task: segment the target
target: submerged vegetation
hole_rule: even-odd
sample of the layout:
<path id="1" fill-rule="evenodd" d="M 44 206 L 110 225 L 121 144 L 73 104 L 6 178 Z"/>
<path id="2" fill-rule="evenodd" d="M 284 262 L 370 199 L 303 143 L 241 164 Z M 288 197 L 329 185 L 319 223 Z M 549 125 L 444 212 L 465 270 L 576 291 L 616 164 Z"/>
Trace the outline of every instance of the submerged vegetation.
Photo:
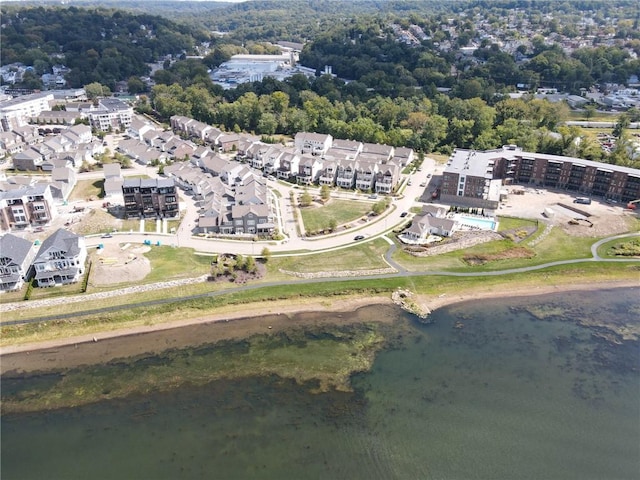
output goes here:
<path id="1" fill-rule="evenodd" d="M 101 364 L 26 376 L 19 374 L 14 377 L 9 373 L 3 376 L 2 413 L 73 407 L 138 394 L 165 391 L 187 385 L 196 386 L 223 379 L 276 376 L 283 379 L 292 379 L 301 384 L 308 385 L 311 392 L 351 391 L 350 378 L 354 373 L 368 371 L 372 366 L 376 353 L 386 346 L 391 345 L 392 335 L 399 335 L 396 326 L 393 333 L 385 325 L 378 323 L 362 323 L 345 326 L 332 326 L 296 328 L 271 334 L 256 335 L 240 341 L 227 340 L 183 349 L 172 349 L 150 356 L 146 354 Z M 29 390 L 22 390 L 23 383 L 31 385 Z"/>

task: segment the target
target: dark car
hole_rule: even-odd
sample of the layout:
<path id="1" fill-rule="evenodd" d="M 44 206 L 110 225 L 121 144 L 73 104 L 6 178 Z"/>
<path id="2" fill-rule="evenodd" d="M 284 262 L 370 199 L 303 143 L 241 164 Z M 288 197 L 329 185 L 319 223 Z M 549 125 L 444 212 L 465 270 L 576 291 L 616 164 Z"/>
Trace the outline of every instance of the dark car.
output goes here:
<path id="1" fill-rule="evenodd" d="M 406 212 L 402 212 L 400 215 L 401 218 L 403 218 L 407 216 L 408 214 L 408 212 L 404 211 Z"/>
<path id="2" fill-rule="evenodd" d="M 363 240 L 365 238 L 364 235 L 358 235 L 354 237 L 355 242 L 356 241 Z"/>

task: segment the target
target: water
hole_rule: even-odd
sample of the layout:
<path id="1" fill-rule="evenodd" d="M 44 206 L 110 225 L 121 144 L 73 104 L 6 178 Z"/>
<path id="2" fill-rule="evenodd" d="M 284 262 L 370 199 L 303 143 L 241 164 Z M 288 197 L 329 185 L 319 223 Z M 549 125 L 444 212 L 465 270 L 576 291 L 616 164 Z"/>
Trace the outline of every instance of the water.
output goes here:
<path id="1" fill-rule="evenodd" d="M 472 217 L 461 215 L 459 215 L 455 218 L 458 222 L 467 227 L 475 228 L 485 230 L 489 230 L 496 231 L 496 223 L 494 220 L 485 218 L 477 217 Z"/>
<path id="2" fill-rule="evenodd" d="M 274 377 L 216 381 L 207 385 L 50 412 L 2 416 L 2 479 L 152 479 L 241 478 L 368 479 L 632 479 L 640 477 L 640 348 L 637 341 L 619 342 L 619 337 L 600 327 L 577 326 L 576 320 L 590 319 L 598 323 L 629 322 L 637 328 L 640 303 L 629 289 L 585 294 L 575 293 L 499 302 L 494 300 L 454 306 L 437 312 L 434 325 L 412 324 L 411 331 L 378 356 L 371 371 L 353 378 L 354 392 L 310 393 L 310 387 Z M 375 307 L 364 311 L 374 319 L 382 309 Z"/>

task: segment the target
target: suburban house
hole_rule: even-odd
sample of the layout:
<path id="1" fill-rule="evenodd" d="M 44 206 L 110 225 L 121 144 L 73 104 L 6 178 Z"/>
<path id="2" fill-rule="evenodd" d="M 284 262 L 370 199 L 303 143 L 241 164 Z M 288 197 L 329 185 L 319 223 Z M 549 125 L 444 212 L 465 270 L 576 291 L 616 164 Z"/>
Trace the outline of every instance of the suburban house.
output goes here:
<path id="1" fill-rule="evenodd" d="M 125 178 L 123 182 L 122 188 L 126 218 L 132 217 L 149 218 L 164 218 L 175 217 L 179 215 L 179 199 L 174 180 L 169 178 L 146 179 L 134 178 Z"/>
<path id="2" fill-rule="evenodd" d="M 402 168 L 413 161 L 414 153 L 411 148 L 401 147 L 396 148 L 386 145 L 339 139 L 335 139 L 330 135 L 305 132 L 299 132 L 294 136 L 293 148 L 267 144 L 255 138 L 221 132 L 216 137 L 215 143 L 211 141 L 212 127 L 184 116 L 175 116 L 171 118 L 172 129 L 200 138 L 204 137 L 204 142 L 214 144 L 222 151 L 237 150 L 237 160 L 246 160 L 253 168 L 262 170 L 263 174 L 275 176 L 279 179 L 291 181 L 306 185 L 316 184 L 370 190 L 385 194 L 392 193 L 399 182 Z M 221 175 L 223 160 L 207 158 L 196 164 L 216 175 Z M 159 148 L 162 139 L 158 138 L 152 145 Z M 379 188 L 375 187 L 378 181 L 382 182 Z M 381 177 L 377 172 L 384 172 Z"/>
<path id="3" fill-rule="evenodd" d="M 84 237 L 75 234 L 64 229 L 59 229 L 43 241 L 33 262 L 35 277 L 38 287 L 47 287 L 78 282 L 83 275 L 87 256 L 87 250 L 85 244 Z"/>
<path id="4" fill-rule="evenodd" d="M 52 181 L 52 186 L 59 190 L 60 194 L 59 200 L 63 201 L 68 199 L 70 194 L 77 182 L 76 174 L 74 170 L 70 168 L 62 167 L 64 168 L 54 168 L 51 173 Z M 53 196 L 57 197 L 52 193 Z"/>
<path id="5" fill-rule="evenodd" d="M 53 206 L 53 197 L 50 184 L 33 184 L 35 185 L 9 190 L 4 192 L 0 192 L 0 230 L 5 231 L 9 231 L 13 229 L 23 229 L 29 226 L 38 226 L 48 224 L 56 215 L 56 210 Z"/>
<path id="6" fill-rule="evenodd" d="M 36 254 L 36 248 L 34 243 L 8 233 L 0 237 L 0 291 L 8 291 L 20 289 L 24 283 L 29 280 L 30 270 L 31 264 Z"/>
<path id="7" fill-rule="evenodd" d="M 363 146 L 362 142 L 349 140 L 338 139 L 334 139 L 331 146 L 326 153 L 327 155 L 332 156 L 334 155 L 343 158 L 348 158 L 354 160 L 361 151 L 362 153 Z"/>
<path id="8" fill-rule="evenodd" d="M 436 235 L 446 237 L 450 236 L 455 231 L 456 222 L 451 219 L 445 218 L 447 211 L 445 208 L 429 205 L 425 205 L 420 213 L 413 218 L 411 226 L 400 235 L 401 240 L 411 243 L 425 243 L 429 235 Z"/>
<path id="9" fill-rule="evenodd" d="M 410 148 L 404 147 L 394 147 L 393 158 L 402 168 L 413 162 L 414 158 L 414 150 Z"/>
<path id="10" fill-rule="evenodd" d="M 40 152 L 33 148 L 29 148 L 15 154 L 12 159 L 14 169 L 22 171 L 36 171 L 40 169 L 45 160 Z"/>
<path id="11" fill-rule="evenodd" d="M 103 164 L 104 181 L 103 188 L 105 198 L 122 200 L 122 187 L 124 180 L 121 174 L 121 165 L 118 163 Z"/>
<path id="12" fill-rule="evenodd" d="M 127 130 L 127 135 L 132 138 L 136 139 L 140 141 L 144 141 L 144 135 L 149 132 L 158 131 L 163 131 L 149 122 L 144 120 L 139 116 L 134 116 Z"/>
<path id="13" fill-rule="evenodd" d="M 394 147 L 388 145 L 380 144 L 368 143 L 364 143 L 361 151 L 358 156 L 358 160 L 365 159 L 370 159 L 375 160 L 381 163 L 384 163 L 392 158 L 394 153 Z"/>

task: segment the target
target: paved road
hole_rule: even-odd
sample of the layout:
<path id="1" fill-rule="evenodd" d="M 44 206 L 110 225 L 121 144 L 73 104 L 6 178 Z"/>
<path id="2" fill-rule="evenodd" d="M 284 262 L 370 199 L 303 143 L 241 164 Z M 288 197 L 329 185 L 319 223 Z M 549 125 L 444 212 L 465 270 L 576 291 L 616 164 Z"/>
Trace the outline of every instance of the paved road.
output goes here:
<path id="1" fill-rule="evenodd" d="M 425 157 L 421 172 L 414 173 L 410 186 L 407 177 L 400 196 L 394 199 L 393 206 L 380 216 L 372 217 L 370 221 L 341 233 L 317 238 L 300 236 L 296 226 L 301 225 L 298 208 L 291 204 L 290 193 L 299 194 L 301 190 L 283 182 L 267 180 L 271 193 L 271 200 L 275 207 L 281 232 L 285 235 L 285 239 L 277 242 L 271 241 L 249 242 L 245 240 L 226 240 L 198 237 L 193 235 L 198 213 L 193 200 L 182 192 L 183 218 L 179 228 L 175 234 L 161 234 L 132 232 L 114 234 L 111 239 L 98 236 L 86 237 L 87 247 L 96 247 L 100 244 L 123 243 L 142 243 L 146 240 L 151 240 L 154 245 L 158 240 L 164 245 L 192 248 L 199 252 L 208 253 L 231 253 L 256 256 L 260 255 L 265 246 L 274 254 L 284 254 L 307 255 L 321 251 L 345 248 L 353 245 L 355 235 L 364 235 L 366 241 L 382 236 L 397 226 L 407 222 L 410 217 L 401 217 L 402 212 L 409 212 L 423 194 L 425 189 L 419 185 L 426 179 L 427 174 L 435 171 L 435 161 Z M 365 195 L 352 192 L 341 191 L 332 193 L 332 197 L 356 201 L 375 202 Z M 133 170 L 147 169 L 136 164 Z"/>
<path id="2" fill-rule="evenodd" d="M 545 269 L 550 267 L 591 262 L 636 262 L 640 263 L 640 259 L 602 259 L 597 252 L 597 248 L 601 245 L 612 240 L 636 237 L 640 237 L 640 233 L 631 233 L 609 237 L 593 243 L 591 250 L 593 256 L 588 258 L 551 262 L 538 265 L 495 271 L 471 272 L 425 271 L 410 272 L 403 268 L 392 260 L 391 256 L 396 247 L 388 238 L 390 246 L 385 257 L 390 264 L 399 271 L 395 273 L 373 275 L 362 277 L 370 280 L 429 275 L 435 276 L 473 277 L 506 275 L 516 273 L 523 273 Z M 93 315 L 125 309 L 198 299 L 215 297 L 229 294 L 276 286 L 294 285 L 331 282 L 346 280 L 345 278 L 329 277 L 325 278 L 301 279 L 245 285 L 225 290 L 190 296 L 169 298 L 118 306 L 87 310 L 80 312 L 2 322 L 3 326 L 33 323 L 73 318 L 78 316 Z"/>

